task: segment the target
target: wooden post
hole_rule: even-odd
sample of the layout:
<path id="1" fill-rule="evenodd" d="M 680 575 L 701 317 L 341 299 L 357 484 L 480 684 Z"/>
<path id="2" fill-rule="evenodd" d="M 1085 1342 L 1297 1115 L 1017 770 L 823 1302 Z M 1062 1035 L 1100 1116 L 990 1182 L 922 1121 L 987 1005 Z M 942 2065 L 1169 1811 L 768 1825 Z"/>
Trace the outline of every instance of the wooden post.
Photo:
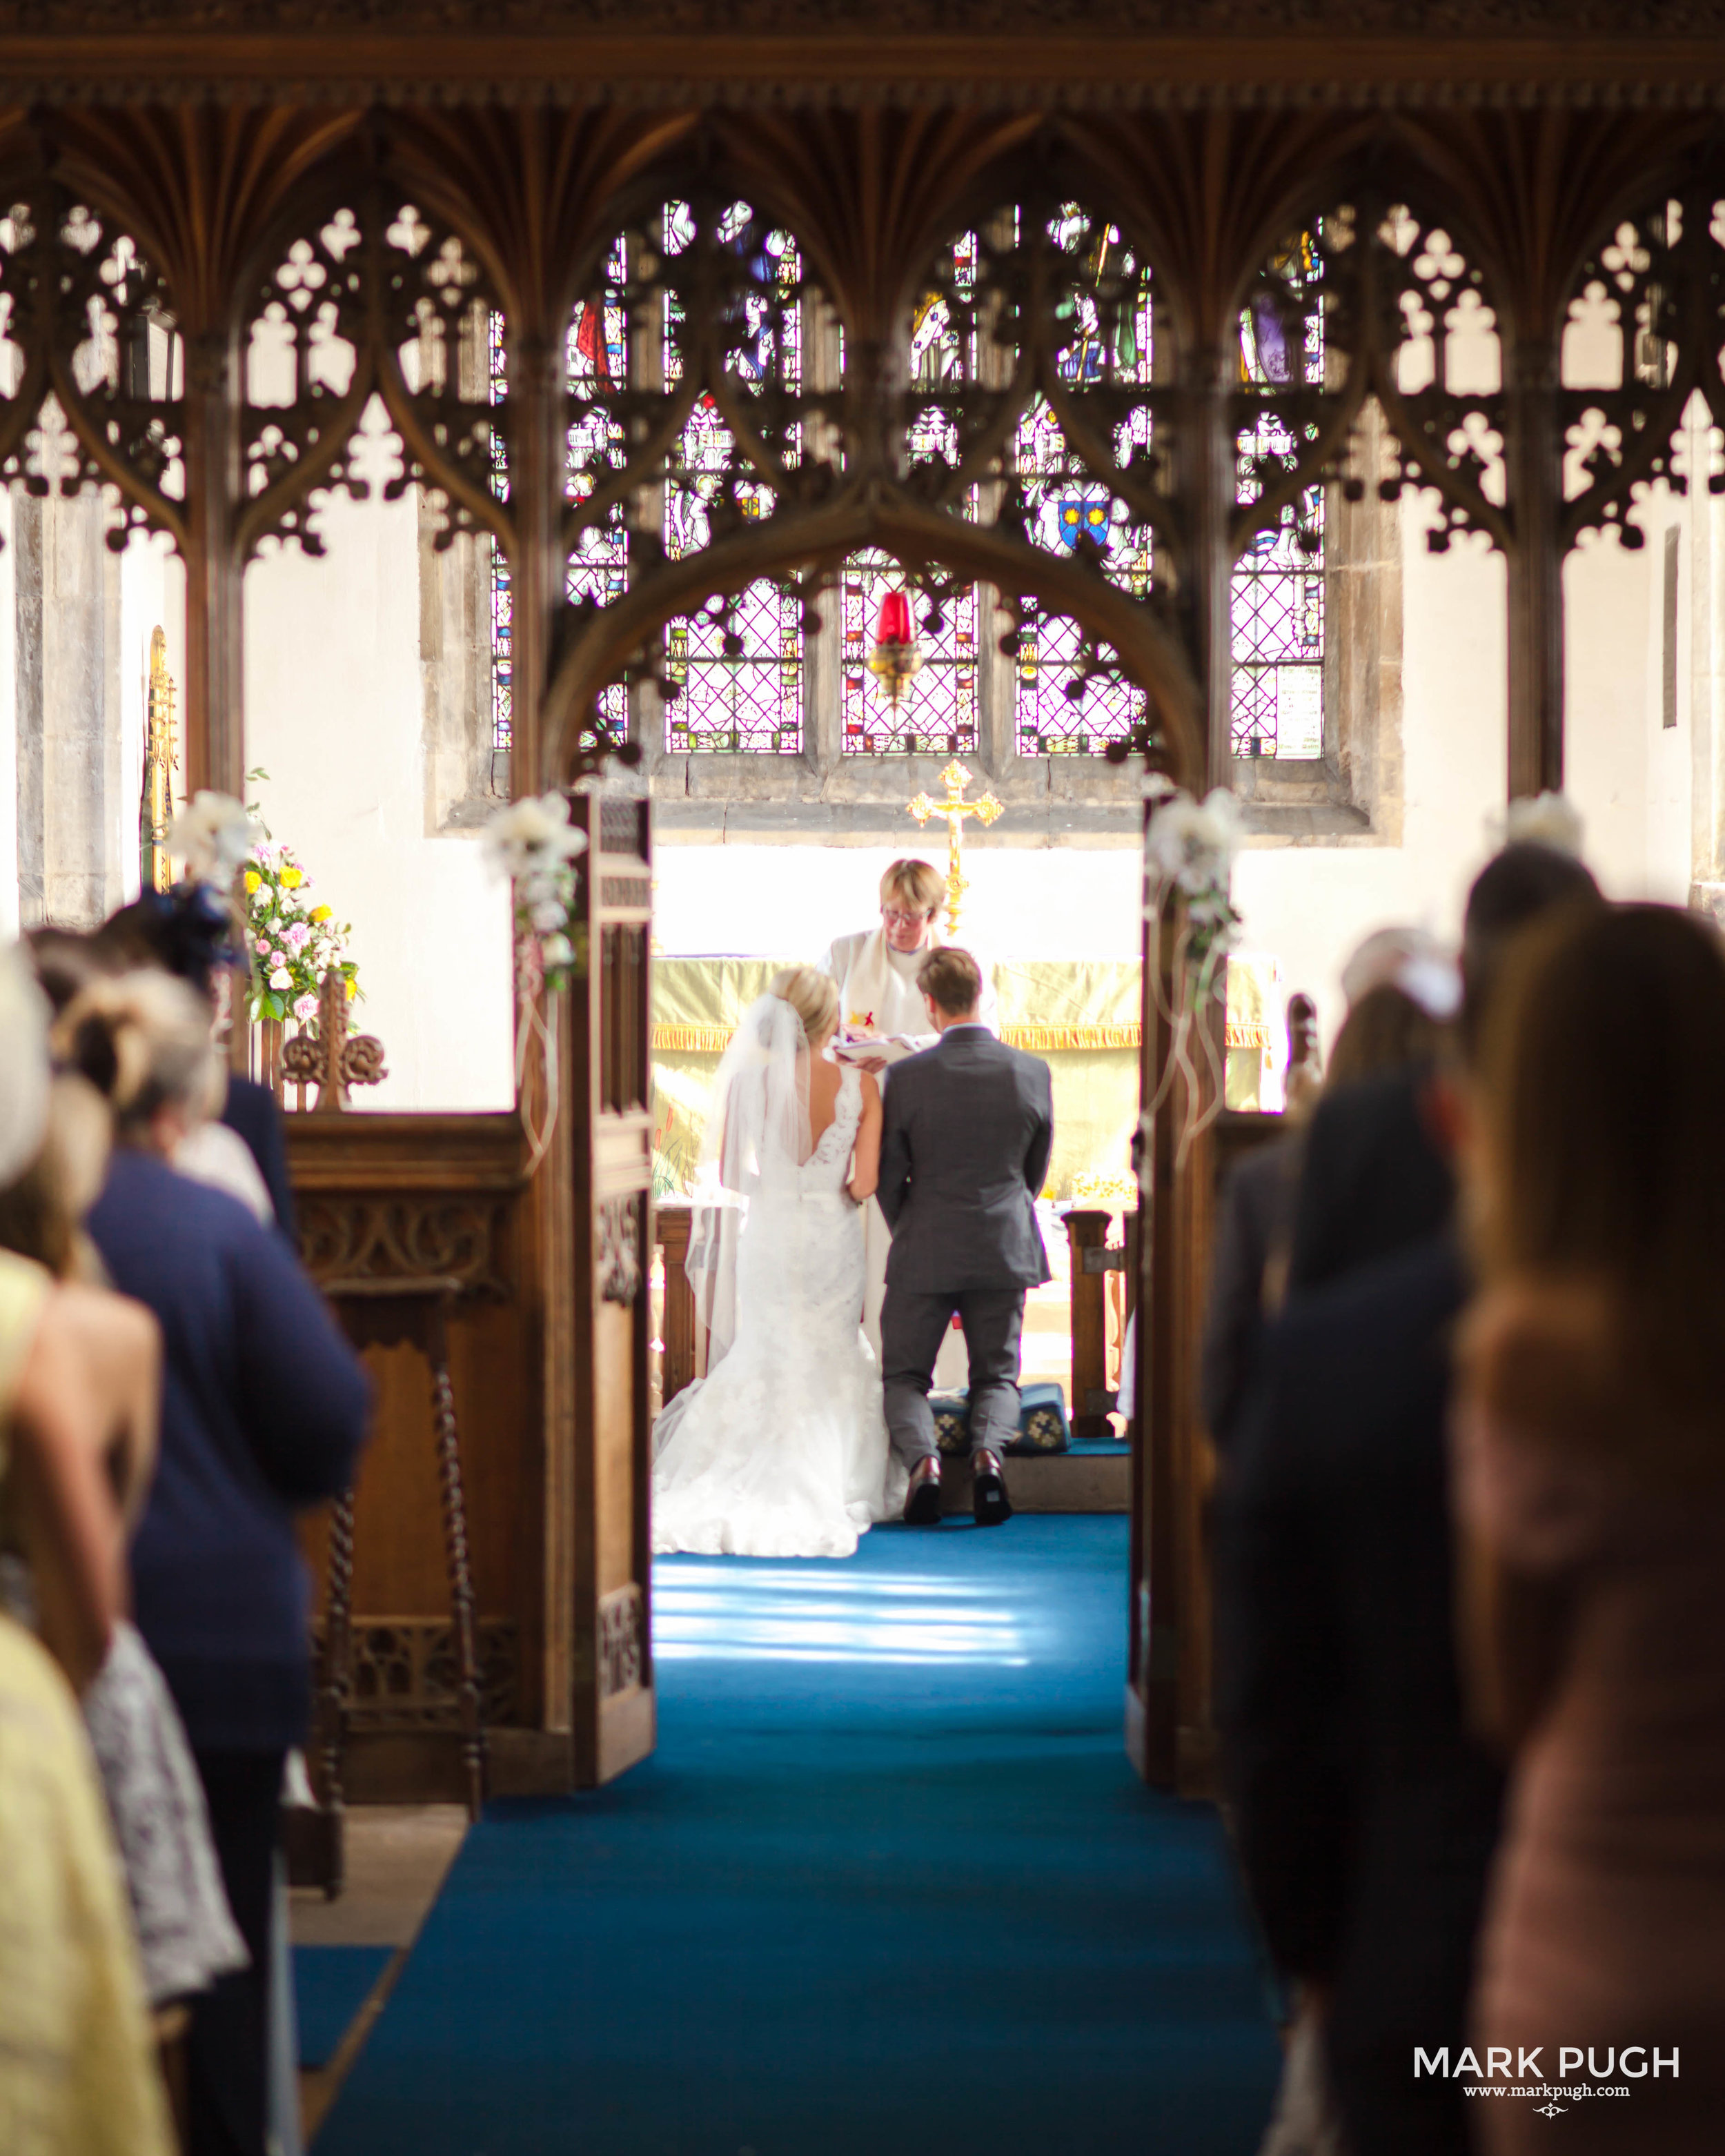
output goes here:
<path id="1" fill-rule="evenodd" d="M 1554 342 L 1541 341 L 1516 346 L 1506 357 L 1510 364 L 1506 447 L 1515 526 L 1507 563 L 1508 737 L 1507 793 L 1512 799 L 1562 788 L 1563 782 L 1564 625 L 1563 552 L 1559 527 L 1563 505 L 1563 440 L 1558 403 L 1559 357 Z"/>
<path id="2" fill-rule="evenodd" d="M 1108 1273 L 1124 1267 L 1125 1250 L 1108 1250 L 1105 1241 L 1111 1216 L 1106 1210 L 1075 1209 L 1065 1214 L 1070 1270 L 1071 1395 L 1070 1419 L 1072 1435 L 1082 1438 L 1104 1437 L 1111 1433 L 1107 1418 L 1117 1394 L 1107 1384 L 1106 1292 Z"/>
<path id="3" fill-rule="evenodd" d="M 696 1378 L 696 1314 L 694 1296 L 685 1267 L 692 1225 L 692 1209 L 686 1204 L 670 1204 L 656 1207 L 656 1240 L 664 1255 L 665 1279 L 661 1380 L 661 1409 Z"/>
<path id="4" fill-rule="evenodd" d="M 184 368 L 187 558 L 185 562 L 186 687 L 183 721 L 187 796 L 208 787 L 243 798 L 244 771 L 243 575 L 234 532 L 234 511 L 244 498 L 240 475 L 237 343 L 233 333 L 223 328 L 186 338 Z"/>

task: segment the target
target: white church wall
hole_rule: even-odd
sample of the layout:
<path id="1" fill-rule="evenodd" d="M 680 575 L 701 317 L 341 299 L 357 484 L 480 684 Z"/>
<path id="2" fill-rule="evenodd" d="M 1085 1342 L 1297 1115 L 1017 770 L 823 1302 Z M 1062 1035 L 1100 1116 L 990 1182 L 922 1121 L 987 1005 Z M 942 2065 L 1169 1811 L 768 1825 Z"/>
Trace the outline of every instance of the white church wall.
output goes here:
<path id="1" fill-rule="evenodd" d="M 427 836 L 419 628 L 418 510 L 412 496 L 388 504 L 374 495 L 362 504 L 336 499 L 321 513 L 327 552 L 316 559 L 286 548 L 252 565 L 246 588 L 247 765 L 269 772 L 257 793 L 275 839 L 290 844 L 338 918 L 349 921 L 363 993 L 359 1023 L 383 1040 L 390 1077 L 354 1095 L 359 1109 L 505 1109 L 513 1103 L 511 989 L 508 893 L 490 879 L 475 837 Z"/>
<path id="2" fill-rule="evenodd" d="M 1504 564 L 1477 541 L 1460 542 L 1439 557 L 1426 550 L 1425 513 L 1416 502 L 1403 509 L 1403 697 L 1404 813 L 1401 844 L 1384 847 L 1366 840 L 1300 845 L 1252 841 L 1240 856 L 1235 872 L 1235 900 L 1245 916 L 1244 946 L 1276 959 L 1281 996 L 1298 988 L 1314 997 L 1327 1040 L 1344 1015 L 1338 976 L 1353 948 L 1375 927 L 1412 922 L 1447 939 L 1457 933 L 1466 886 L 1486 853 L 1488 819 L 1502 813 L 1507 761 Z"/>
<path id="3" fill-rule="evenodd" d="M 819 957 L 834 937 L 875 925 L 880 876 L 893 859 L 917 855 L 945 870 L 945 839 L 931 839 L 908 819 L 903 843 L 876 848 L 732 844 L 660 846 L 656 862 L 655 937 L 666 953 Z M 988 958 L 1133 957 L 1139 954 L 1141 866 L 1138 849 L 1025 849 L 971 845 L 966 850 L 961 939 Z"/>

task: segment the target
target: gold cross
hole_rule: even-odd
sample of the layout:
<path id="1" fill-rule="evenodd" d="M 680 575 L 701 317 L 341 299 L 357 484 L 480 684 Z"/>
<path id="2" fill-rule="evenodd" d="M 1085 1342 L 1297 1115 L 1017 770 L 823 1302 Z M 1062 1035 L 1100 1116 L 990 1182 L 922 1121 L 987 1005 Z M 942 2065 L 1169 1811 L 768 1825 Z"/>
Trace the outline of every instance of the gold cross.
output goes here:
<path id="1" fill-rule="evenodd" d="M 968 884 L 962 871 L 963 825 L 967 816 L 978 816 L 986 828 L 1005 811 L 991 791 L 973 803 L 963 798 L 971 775 L 967 767 L 955 758 L 939 774 L 947 791 L 945 798 L 937 800 L 922 792 L 907 806 L 907 811 L 923 826 L 932 816 L 944 818 L 950 835 L 947 880 L 947 931 L 949 937 L 957 937 L 963 896 Z"/>

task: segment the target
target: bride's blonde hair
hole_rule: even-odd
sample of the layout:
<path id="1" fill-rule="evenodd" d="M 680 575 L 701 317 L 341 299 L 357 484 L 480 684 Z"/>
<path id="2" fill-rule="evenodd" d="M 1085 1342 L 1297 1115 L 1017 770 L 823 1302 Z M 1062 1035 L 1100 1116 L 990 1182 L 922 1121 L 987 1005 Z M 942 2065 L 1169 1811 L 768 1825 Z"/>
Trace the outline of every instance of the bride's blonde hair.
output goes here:
<path id="1" fill-rule="evenodd" d="M 836 1029 L 840 1012 L 838 985 L 827 975 L 808 965 L 783 969 L 773 977 L 768 993 L 791 1006 L 801 1023 L 805 1040 L 811 1047 L 819 1047 Z"/>

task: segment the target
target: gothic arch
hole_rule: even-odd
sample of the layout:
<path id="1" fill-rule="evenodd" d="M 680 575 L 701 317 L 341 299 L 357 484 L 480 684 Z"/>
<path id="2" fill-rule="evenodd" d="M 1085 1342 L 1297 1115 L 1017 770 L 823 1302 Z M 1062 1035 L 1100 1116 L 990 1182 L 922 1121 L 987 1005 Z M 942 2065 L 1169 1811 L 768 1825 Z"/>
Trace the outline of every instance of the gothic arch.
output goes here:
<path id="1" fill-rule="evenodd" d="M 599 691 L 645 648 L 662 624 L 710 598 L 739 591 L 757 578 L 837 565 L 852 554 L 878 546 L 906 563 L 938 564 L 1006 591 L 1034 597 L 1074 619 L 1116 652 L 1122 670 L 1152 698 L 1160 762 L 1178 784 L 1202 785 L 1204 765 L 1195 684 L 1180 644 L 1149 608 L 1111 588 L 1100 572 L 1076 559 L 1063 560 L 993 526 L 968 524 L 926 508 L 897 490 L 856 487 L 828 506 L 765 522 L 660 570 L 632 588 L 614 606 L 594 612 L 556 665 L 542 705 L 543 751 L 538 783 L 567 783 L 603 758 L 609 747 L 588 718 Z"/>

